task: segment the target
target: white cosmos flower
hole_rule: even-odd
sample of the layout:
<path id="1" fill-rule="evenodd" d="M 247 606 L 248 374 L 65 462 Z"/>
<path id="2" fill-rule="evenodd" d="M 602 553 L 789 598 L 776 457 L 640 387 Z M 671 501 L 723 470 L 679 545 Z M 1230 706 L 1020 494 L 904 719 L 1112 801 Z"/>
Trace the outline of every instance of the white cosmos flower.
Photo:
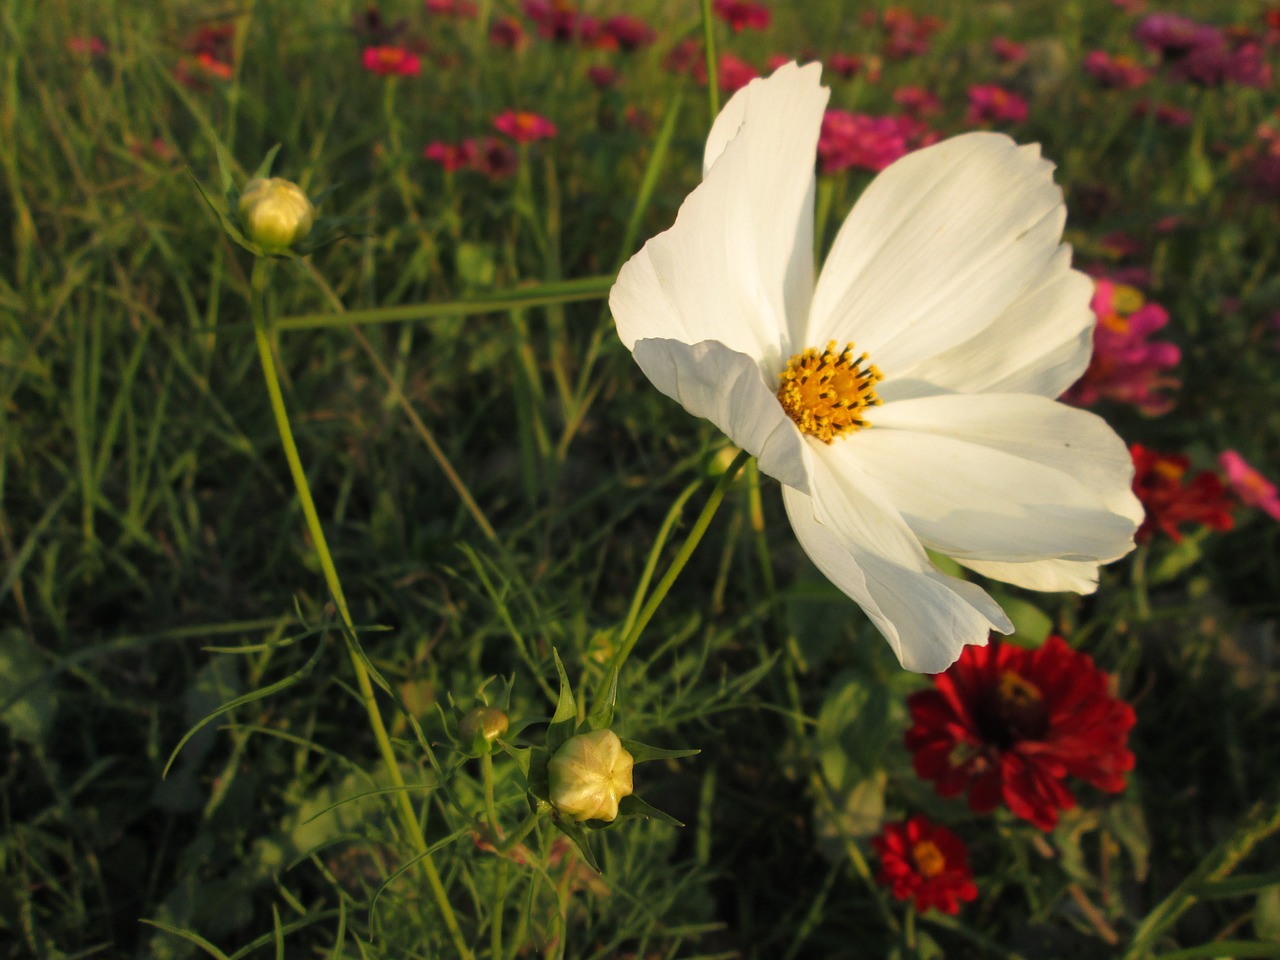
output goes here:
<path id="1" fill-rule="evenodd" d="M 1096 415 L 1054 401 L 1086 368 L 1092 345 L 1091 281 L 1070 268 L 1071 250 L 1060 242 L 1065 216 L 1062 196 L 1037 145 L 1020 146 L 999 133 L 964 134 L 908 155 L 875 177 L 842 226 L 815 285 L 814 275 L 815 150 L 829 91 L 820 85 L 820 64 L 788 65 L 737 92 L 717 118 L 706 144 L 703 182 L 685 199 L 672 228 L 653 238 L 624 266 L 609 298 L 618 333 L 654 386 L 694 414 L 711 420 L 783 485 L 785 508 L 801 544 L 820 570 L 863 608 L 909 670 L 939 672 L 956 660 L 964 644 L 984 644 L 990 630 L 1011 633 L 1009 618 L 981 587 L 936 570 L 926 546 L 985 576 L 1033 589 L 1089 592 L 1096 587 L 1099 565 L 1127 554 L 1143 511 L 1131 491 L 1132 464 L 1124 442 Z"/>

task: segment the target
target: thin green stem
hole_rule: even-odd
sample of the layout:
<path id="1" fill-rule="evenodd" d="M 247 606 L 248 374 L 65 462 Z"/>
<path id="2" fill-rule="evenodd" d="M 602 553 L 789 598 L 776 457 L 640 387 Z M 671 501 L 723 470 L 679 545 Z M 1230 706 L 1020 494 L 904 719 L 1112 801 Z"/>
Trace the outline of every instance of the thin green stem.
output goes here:
<path id="1" fill-rule="evenodd" d="M 718 60 L 716 52 L 711 0 L 702 0 L 702 17 L 704 36 L 704 50 L 706 62 L 708 98 L 711 119 L 713 123 L 720 111 L 720 96 L 718 82 Z"/>
<path id="2" fill-rule="evenodd" d="M 406 784 L 378 706 L 368 669 L 358 648 L 353 620 L 315 506 L 292 431 L 275 367 L 275 359 L 267 321 L 267 297 L 270 261 L 260 258 L 255 261 L 251 281 L 251 310 L 262 369 L 277 428 L 313 544 L 328 588 L 345 627 L 345 640 L 360 694 L 384 765 L 395 786 L 403 788 Z M 418 816 L 408 792 L 401 789 L 395 795 L 402 825 L 414 848 L 435 900 L 459 956 L 468 959 L 472 957 L 438 873 L 428 853 L 428 848 Z"/>
<path id="3" fill-rule="evenodd" d="M 750 455 L 745 451 L 740 451 L 720 478 L 682 545 L 662 578 L 622 641 L 605 675 L 609 676 L 620 670 L 645 629 L 695 550 L 708 528 L 727 492 Z"/>

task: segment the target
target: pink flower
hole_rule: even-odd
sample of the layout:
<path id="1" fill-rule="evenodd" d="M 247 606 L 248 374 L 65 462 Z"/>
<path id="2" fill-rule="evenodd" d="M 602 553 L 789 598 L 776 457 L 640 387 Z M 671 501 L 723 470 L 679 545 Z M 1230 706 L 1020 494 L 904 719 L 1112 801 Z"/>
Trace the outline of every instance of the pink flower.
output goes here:
<path id="1" fill-rule="evenodd" d="M 936 140 L 936 136 L 917 120 L 907 117 L 879 117 L 828 108 L 823 118 L 818 147 L 820 169 L 825 173 L 832 173 L 851 168 L 865 169 L 877 172 L 913 150 Z"/>
<path id="2" fill-rule="evenodd" d="M 884 11 L 881 21 L 882 30 L 886 34 L 885 55 L 892 59 L 902 59 L 913 56 L 923 55 L 927 50 L 930 37 L 941 28 L 942 22 L 939 18 L 929 15 L 918 17 L 906 8 L 890 7 Z"/>
<path id="3" fill-rule="evenodd" d="M 975 85 L 968 89 L 969 109 L 967 116 L 968 122 L 972 124 L 989 123 L 1021 122 L 1026 120 L 1028 115 L 1028 105 L 1023 98 L 997 85 Z"/>
<path id="4" fill-rule="evenodd" d="M 65 42 L 65 47 L 68 52 L 77 56 L 90 57 L 106 56 L 108 50 L 107 46 L 103 40 L 96 36 L 71 36 Z"/>
<path id="5" fill-rule="evenodd" d="M 589 46 L 594 44 L 600 33 L 600 26 L 597 20 L 578 11 L 572 0 L 524 0 L 523 7 L 525 14 L 537 25 L 539 34 L 543 37 L 561 43 L 578 42 Z"/>
<path id="6" fill-rule="evenodd" d="M 454 17 L 461 19 L 474 19 L 477 15 L 477 7 L 473 0 L 424 0 L 424 7 L 427 13 Z"/>
<path id="7" fill-rule="evenodd" d="M 475 162 L 474 149 L 468 149 L 468 145 L 474 147 L 474 143 L 462 144 L 451 144 L 437 141 L 429 144 L 423 151 L 423 156 L 427 159 L 439 163 L 447 172 L 453 172 L 470 166 Z"/>
<path id="8" fill-rule="evenodd" d="M 530 143 L 555 137 L 557 133 L 555 125 L 540 115 L 532 112 L 507 110 L 493 120 L 493 126 L 497 131 L 510 137 L 518 143 Z"/>
<path id="9" fill-rule="evenodd" d="M 1188 110 L 1167 104 L 1152 104 L 1146 100 L 1134 105 L 1134 117 L 1143 117 L 1152 113 L 1157 123 L 1173 128 L 1183 128 L 1189 126 L 1193 119 L 1193 114 Z"/>
<path id="10" fill-rule="evenodd" d="M 1102 399 L 1131 404 L 1146 415 L 1158 415 L 1169 411 L 1174 401 L 1162 391 L 1181 385 L 1179 380 L 1166 373 L 1180 362 L 1180 350 L 1175 344 L 1164 341 L 1149 342 L 1147 338 L 1168 324 L 1168 312 L 1158 304 L 1147 303 L 1136 288 L 1099 279 L 1090 305 L 1098 319 L 1094 332 L 1094 351 L 1089 365 L 1081 379 L 1066 392 L 1064 400 L 1082 406 L 1090 406 Z"/>
<path id="11" fill-rule="evenodd" d="M 1195 50 L 1222 46 L 1225 41 L 1220 32 L 1212 27 L 1174 13 L 1160 12 L 1145 17 L 1134 30 L 1135 39 L 1151 50 L 1160 53 L 1165 60 L 1175 60 Z"/>
<path id="12" fill-rule="evenodd" d="M 1151 77 L 1150 71 L 1135 62 L 1132 58 L 1122 54 L 1112 57 L 1103 50 L 1090 51 L 1085 58 L 1083 65 L 1084 70 L 1103 87 L 1118 89 L 1133 89 L 1146 83 Z"/>
<path id="13" fill-rule="evenodd" d="M 1026 46 L 1004 37 L 994 37 L 990 43 L 990 47 L 995 57 L 1003 62 L 1017 64 L 1026 60 L 1027 54 Z"/>
<path id="14" fill-rule="evenodd" d="M 761 4 L 749 2 L 745 0 L 714 0 L 713 7 L 715 15 L 728 24 L 736 34 L 745 29 L 764 30 L 769 27 L 771 16 L 769 10 Z"/>
<path id="15" fill-rule="evenodd" d="M 527 42 L 524 30 L 519 21 L 513 17 L 507 16 L 495 20 L 489 29 L 489 40 L 493 45 L 513 50 L 519 50 L 524 48 Z"/>
<path id="16" fill-rule="evenodd" d="M 1242 503 L 1262 510 L 1274 519 L 1280 521 L 1280 494 L 1275 485 L 1264 477 L 1234 450 L 1227 450 L 1219 455 L 1219 464 L 1226 475 L 1227 480 L 1233 490 Z"/>
<path id="17" fill-rule="evenodd" d="M 877 56 L 864 56 L 833 53 L 826 59 L 825 67 L 845 80 L 861 74 L 871 83 L 875 83 L 879 81 L 882 69 L 882 60 Z"/>
<path id="18" fill-rule="evenodd" d="M 748 63 L 730 54 L 724 53 L 720 59 L 717 72 L 720 89 L 726 93 L 732 93 L 745 86 L 753 79 L 759 76 L 759 72 Z M 694 60 L 692 67 L 693 75 L 698 82 L 705 85 L 707 81 L 705 59 Z"/>
<path id="19" fill-rule="evenodd" d="M 368 71 L 383 76 L 413 76 L 419 74 L 421 66 L 419 57 L 404 46 L 370 46 L 363 51 L 363 67 Z"/>
<path id="20" fill-rule="evenodd" d="M 612 86 L 617 82 L 618 72 L 608 65 L 591 65 L 587 71 L 588 80 L 598 89 L 603 90 Z"/>
<path id="21" fill-rule="evenodd" d="M 893 96 L 894 101 L 910 116 L 920 119 L 940 113 L 942 109 L 942 104 L 939 98 L 931 92 L 921 87 L 915 86 L 910 86 L 897 89 Z"/>
<path id="22" fill-rule="evenodd" d="M 619 15 L 610 18 L 604 22 L 602 36 L 609 38 L 616 47 L 628 52 L 639 50 L 652 44 L 656 37 L 655 30 L 637 16 Z"/>

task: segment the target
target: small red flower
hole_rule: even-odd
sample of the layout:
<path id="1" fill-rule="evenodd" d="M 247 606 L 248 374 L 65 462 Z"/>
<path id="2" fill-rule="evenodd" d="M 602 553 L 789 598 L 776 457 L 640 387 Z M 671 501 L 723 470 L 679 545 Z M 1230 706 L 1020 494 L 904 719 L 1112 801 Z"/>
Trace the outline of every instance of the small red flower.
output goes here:
<path id="1" fill-rule="evenodd" d="M 968 93 L 969 103 L 968 122 L 972 124 L 989 123 L 1022 122 L 1028 118 L 1028 104 L 1023 98 L 997 85 L 976 85 L 969 88 Z"/>
<path id="2" fill-rule="evenodd" d="M 413 76 L 419 74 L 421 66 L 419 57 L 407 48 L 400 46 L 369 46 L 363 52 L 362 64 L 365 70 L 383 76 L 397 75 L 402 76 Z"/>
<path id="3" fill-rule="evenodd" d="M 962 841 L 944 826 L 932 824 L 925 816 L 915 816 L 902 823 L 886 823 L 880 836 L 870 841 L 880 857 L 881 866 L 876 879 L 881 885 L 889 887 L 896 898 L 903 901 L 914 898 L 915 909 L 922 912 L 934 907 L 953 915 L 959 912 L 959 902 L 975 900 L 978 893 L 968 864 L 967 851 Z"/>
<path id="4" fill-rule="evenodd" d="M 1135 537 L 1139 543 L 1149 543 L 1157 527 L 1175 542 L 1182 542 L 1181 527 L 1186 524 L 1197 524 L 1221 531 L 1232 530 L 1231 500 L 1225 487 L 1217 475 L 1203 470 L 1185 483 L 1190 463 L 1189 458 L 1180 454 L 1162 454 L 1135 443 L 1129 448 L 1135 464 L 1133 488 L 1147 514 Z"/>
<path id="5" fill-rule="evenodd" d="M 1146 83 L 1151 77 L 1151 71 L 1137 63 L 1133 58 L 1123 54 L 1112 56 L 1101 50 L 1094 50 L 1087 54 L 1083 63 L 1084 70 L 1103 87 L 1113 89 L 1133 89 Z"/>
<path id="6" fill-rule="evenodd" d="M 1017 64 L 1024 62 L 1027 57 L 1027 49 L 1025 45 L 1004 37 L 997 36 L 990 41 L 990 47 L 994 56 L 1002 62 Z"/>
<path id="7" fill-rule="evenodd" d="M 516 18 L 509 16 L 505 16 L 494 21 L 489 30 L 489 40 L 493 45 L 513 50 L 521 50 L 528 44 L 524 29 Z"/>
<path id="8" fill-rule="evenodd" d="M 469 168 L 492 179 L 503 179 L 515 174 L 518 164 L 518 158 L 513 148 L 499 138 L 490 136 L 482 139 L 469 139 L 463 142 L 462 147 L 470 158 Z"/>
<path id="9" fill-rule="evenodd" d="M 985 647 L 969 646 L 946 672 L 933 677 L 934 688 L 912 694 L 907 701 L 913 723 L 905 738 L 918 776 L 933 781 L 938 794 L 949 797 L 967 793 L 969 807 L 976 813 L 988 813 L 1003 803 L 1011 812 L 1045 831 L 1055 827 L 1059 811 L 1073 808 L 1076 800 L 1062 781 L 1071 774 L 1107 792 L 1120 792 L 1135 759 L 1127 747 L 1128 734 L 1136 719 L 1132 706 L 1110 694 L 1107 677 L 1087 655 L 1072 650 L 1061 637 L 1052 636 L 1035 652 L 993 640 Z"/>
<path id="10" fill-rule="evenodd" d="M 833 53 L 827 58 L 825 66 L 835 74 L 844 79 L 850 79 L 860 74 L 866 77 L 868 82 L 875 83 L 879 81 L 882 69 L 882 60 L 877 56 L 863 56 L 838 53 Z"/>
<path id="11" fill-rule="evenodd" d="M 65 42 L 65 49 L 72 54 L 84 57 L 98 57 L 105 56 L 108 52 L 108 48 L 105 42 L 98 37 L 89 35 L 90 36 L 71 36 Z"/>
<path id="12" fill-rule="evenodd" d="M 493 120 L 494 129 L 520 143 L 530 143 L 556 136 L 557 130 L 554 124 L 540 115 L 532 112 L 507 110 Z"/>
<path id="13" fill-rule="evenodd" d="M 427 159 L 439 163 L 447 172 L 453 172 L 472 165 L 475 159 L 474 148 L 468 149 L 468 144 L 450 144 L 437 141 L 429 144 L 423 151 L 423 156 Z"/>
<path id="14" fill-rule="evenodd" d="M 602 36 L 611 40 L 613 45 L 625 52 L 632 52 L 651 45 L 656 38 L 656 32 L 644 21 L 638 17 L 627 15 L 616 15 L 605 21 L 602 28 Z"/>
<path id="15" fill-rule="evenodd" d="M 768 28 L 771 18 L 770 11 L 761 4 L 749 2 L 745 0 L 714 0 L 713 7 L 715 15 L 728 24 L 736 34 L 746 29 L 763 30 Z"/>
<path id="16" fill-rule="evenodd" d="M 832 173 L 851 168 L 859 168 L 877 172 L 911 151 L 936 140 L 936 136 L 921 122 L 911 117 L 880 117 L 828 108 L 823 118 L 818 146 L 820 168 L 823 173 Z"/>
<path id="17" fill-rule="evenodd" d="M 608 65 L 591 65 L 587 71 L 587 78 L 596 89 L 604 90 L 615 85 L 618 79 L 618 72 Z"/>
<path id="18" fill-rule="evenodd" d="M 541 37 L 560 43 L 578 42 L 588 46 L 595 45 L 600 33 L 600 24 L 595 18 L 581 13 L 572 0 L 524 0 L 523 11 L 535 24 Z"/>
<path id="19" fill-rule="evenodd" d="M 424 9 L 429 14 L 441 15 L 461 19 L 475 19 L 478 14 L 478 9 L 473 0 L 424 0 Z"/>

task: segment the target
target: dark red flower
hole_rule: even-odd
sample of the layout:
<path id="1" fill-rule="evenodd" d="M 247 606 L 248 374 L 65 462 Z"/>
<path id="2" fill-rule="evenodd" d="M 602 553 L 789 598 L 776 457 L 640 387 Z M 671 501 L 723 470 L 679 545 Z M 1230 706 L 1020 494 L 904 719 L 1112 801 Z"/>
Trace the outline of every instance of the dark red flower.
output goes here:
<path id="1" fill-rule="evenodd" d="M 714 0 L 713 9 L 716 16 L 728 24 L 734 32 L 740 32 L 745 29 L 764 30 L 768 28 L 771 18 L 769 10 L 761 4 L 749 2 L 745 0 Z"/>
<path id="2" fill-rule="evenodd" d="M 1062 781 L 1071 774 L 1107 792 L 1121 791 L 1135 759 L 1125 744 L 1136 717 L 1131 706 L 1110 694 L 1107 675 L 1097 668 L 1089 656 L 1072 650 L 1061 637 L 1051 636 L 1040 649 L 1031 651 L 993 639 L 986 647 L 966 646 L 957 662 L 944 673 L 933 677 L 934 688 L 912 694 L 907 703 L 914 723 L 905 738 L 918 776 L 933 781 L 939 794 L 948 797 L 966 793 L 971 810 L 985 814 L 1004 804 L 1011 812 L 1045 831 L 1055 827 L 1059 811 L 1074 808 L 1075 798 Z"/>
<path id="3" fill-rule="evenodd" d="M 489 42 L 497 46 L 513 50 L 523 49 L 527 41 L 524 30 L 519 21 L 510 15 L 496 19 L 492 24 L 489 31 Z"/>
<path id="4" fill-rule="evenodd" d="M 611 40 L 613 45 L 625 52 L 635 51 L 651 45 L 656 38 L 656 32 L 643 20 L 637 17 L 628 15 L 617 15 L 609 18 L 603 25 L 602 36 Z"/>
<path id="5" fill-rule="evenodd" d="M 880 857 L 881 866 L 876 879 L 881 885 L 889 887 L 896 898 L 903 901 L 914 898 L 915 909 L 922 912 L 934 907 L 950 914 L 958 913 L 960 901 L 972 901 L 978 893 L 968 864 L 967 851 L 962 841 L 945 827 L 933 824 L 924 816 L 915 816 L 902 823 L 885 823 L 880 836 L 870 841 Z"/>
<path id="6" fill-rule="evenodd" d="M 1221 531 L 1232 530 L 1231 497 L 1217 474 L 1203 470 L 1186 482 L 1190 461 L 1185 455 L 1159 453 L 1136 443 L 1129 448 L 1136 467 L 1133 488 L 1147 514 L 1135 537 L 1139 543 L 1149 542 L 1158 528 L 1176 542 L 1182 542 L 1181 527 L 1186 524 L 1197 524 Z"/>
<path id="7" fill-rule="evenodd" d="M 524 0 L 523 11 L 536 25 L 541 36 L 559 43 L 577 42 L 589 46 L 594 45 L 600 35 L 600 24 L 595 18 L 580 12 L 571 0 Z"/>

